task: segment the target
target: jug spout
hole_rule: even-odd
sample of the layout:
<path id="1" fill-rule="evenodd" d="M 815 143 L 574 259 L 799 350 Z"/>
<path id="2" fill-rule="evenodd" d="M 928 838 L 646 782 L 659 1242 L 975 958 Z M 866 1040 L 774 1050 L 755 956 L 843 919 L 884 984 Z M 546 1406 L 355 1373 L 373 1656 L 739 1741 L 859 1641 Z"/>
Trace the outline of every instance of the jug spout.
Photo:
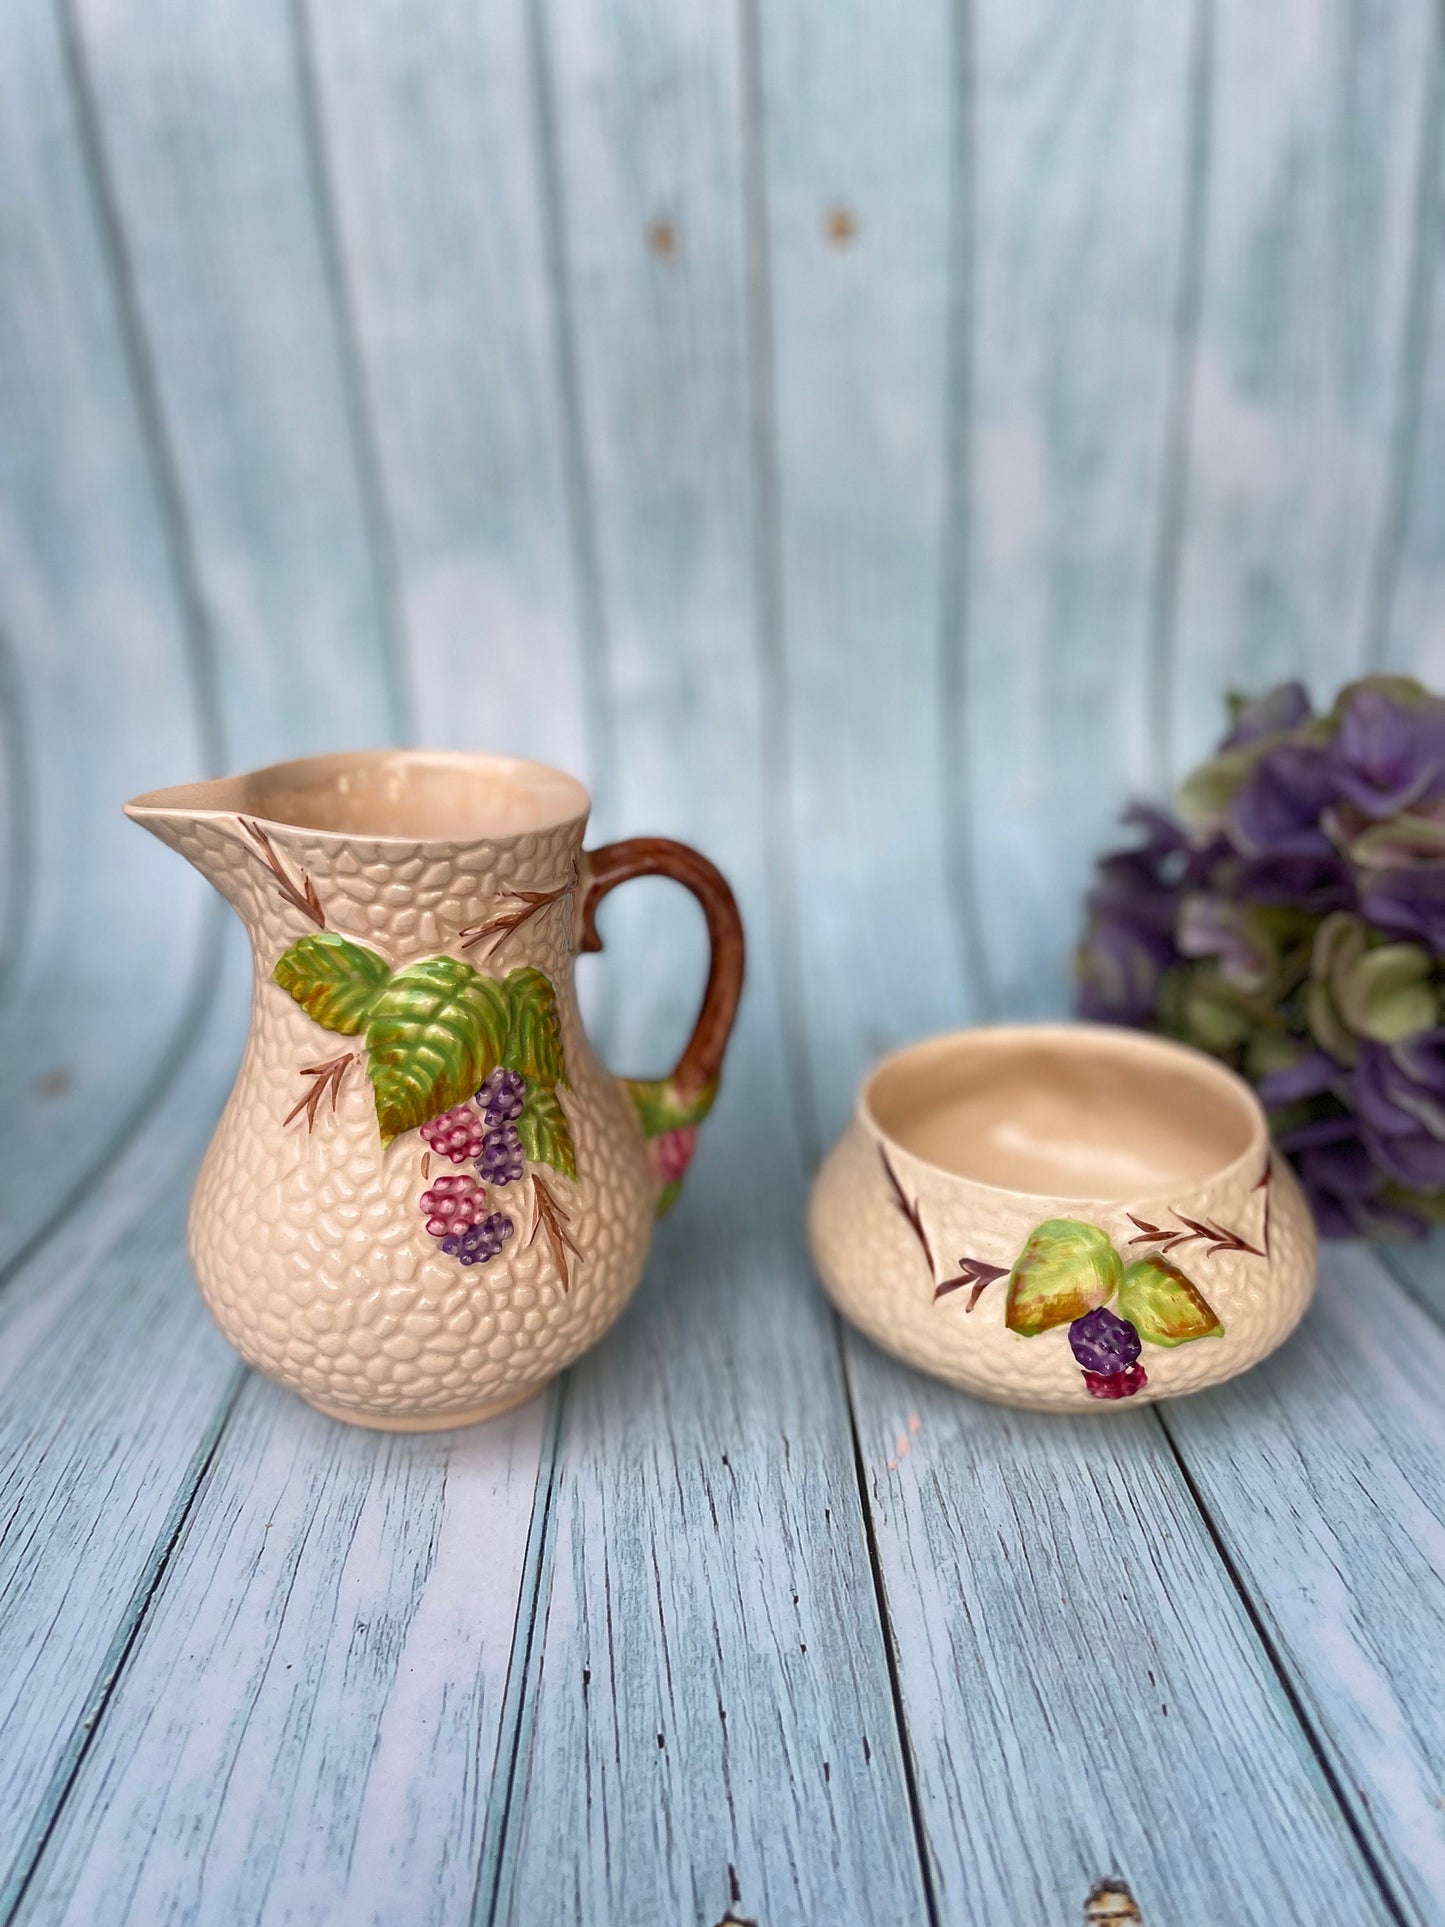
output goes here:
<path id="1" fill-rule="evenodd" d="M 212 885 L 238 908 L 236 851 L 239 844 L 266 833 L 248 816 L 244 779 L 218 779 L 191 783 L 143 793 L 124 804 L 125 814 L 191 862 Z"/>
<path id="2" fill-rule="evenodd" d="M 360 917 L 363 930 L 415 873 L 403 867 L 425 854 L 432 884 L 416 898 L 428 906 L 410 933 L 417 944 L 440 950 L 485 909 L 487 897 L 505 892 L 516 862 L 509 854 L 520 838 L 556 844 L 552 866 L 565 876 L 574 871 L 590 801 L 576 779 L 540 764 L 503 756 L 475 757 L 453 752 L 361 750 L 302 758 L 235 776 L 146 792 L 125 805 L 128 815 L 187 858 L 253 925 L 263 902 L 281 900 L 304 921 L 325 928 L 329 899 L 338 912 Z"/>
<path id="3" fill-rule="evenodd" d="M 332 1415 L 386 1428 L 433 1429 L 489 1417 L 549 1381 L 618 1316 L 640 1277 L 653 1212 L 676 1196 L 700 1120 L 711 1104 L 743 977 L 742 928 L 727 883 L 695 850 L 647 837 L 584 853 L 588 793 L 570 774 L 512 756 L 360 749 L 140 795 L 127 813 L 196 866 L 236 909 L 250 936 L 253 963 L 250 1033 L 235 1087 L 202 1168 L 189 1221 L 195 1275 L 222 1329 L 248 1360 Z M 596 947 L 595 907 L 621 881 L 643 873 L 673 877 L 700 898 L 713 940 L 709 985 L 691 1043 L 665 1079 L 623 1083 L 597 1059 L 578 1011 L 573 963 L 580 943 Z"/>

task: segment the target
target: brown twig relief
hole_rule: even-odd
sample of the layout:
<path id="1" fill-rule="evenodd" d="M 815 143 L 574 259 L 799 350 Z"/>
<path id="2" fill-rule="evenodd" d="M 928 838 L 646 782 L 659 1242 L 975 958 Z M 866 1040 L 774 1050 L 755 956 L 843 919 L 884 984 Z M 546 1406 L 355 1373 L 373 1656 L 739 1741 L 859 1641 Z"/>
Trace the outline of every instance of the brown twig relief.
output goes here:
<path id="1" fill-rule="evenodd" d="M 1139 1233 L 1128 1241 L 1131 1246 L 1152 1245 L 1161 1255 L 1202 1240 L 1207 1246 L 1205 1255 L 1212 1257 L 1224 1252 L 1267 1257 L 1267 1250 L 1251 1244 L 1237 1232 L 1225 1229 L 1211 1220 L 1198 1220 L 1173 1208 L 1173 1215 L 1182 1229 L 1158 1226 L 1132 1213 L 1126 1214 Z"/>
<path id="2" fill-rule="evenodd" d="M 539 1228 L 545 1231 L 553 1260 L 565 1294 L 571 1289 L 567 1252 L 580 1261 L 582 1254 L 570 1235 L 567 1215 L 540 1176 L 534 1170 L 532 1177 L 535 1212 L 533 1225 L 528 1240 L 528 1248 L 534 1242 Z"/>
<path id="3" fill-rule="evenodd" d="M 461 949 L 469 949 L 480 943 L 487 943 L 489 952 L 549 906 L 559 901 L 577 885 L 576 866 L 567 882 L 549 891 L 508 890 L 504 894 L 511 899 L 511 907 L 496 912 L 481 922 L 466 927 L 459 933 L 458 942 Z"/>
<path id="4" fill-rule="evenodd" d="M 1272 1153 L 1267 1155 L 1265 1167 L 1254 1189 L 1264 1191 L 1263 1222 L 1261 1240 L 1264 1255 L 1267 1260 L 1270 1255 L 1270 1220 L 1272 1193 L 1273 1162 Z"/>
<path id="5" fill-rule="evenodd" d="M 909 1224 L 920 1243 L 931 1273 L 935 1271 L 934 1259 L 930 1243 L 923 1225 L 917 1203 L 910 1203 L 884 1149 L 880 1146 L 879 1154 L 892 1191 L 894 1204 Z"/>
<path id="6" fill-rule="evenodd" d="M 934 1301 L 965 1287 L 972 1287 L 965 1309 L 966 1314 L 973 1310 L 985 1289 L 993 1282 L 1008 1275 L 1009 1268 L 992 1265 L 976 1259 L 960 1258 L 958 1262 L 960 1269 L 957 1275 L 938 1284 L 934 1293 Z"/>
<path id="7" fill-rule="evenodd" d="M 321 1064 L 302 1068 L 300 1075 L 315 1080 L 284 1120 L 284 1125 L 289 1125 L 304 1111 L 307 1117 L 308 1136 L 314 1130 L 321 1101 L 329 1087 L 332 1113 L 336 1111 L 341 1088 L 351 1065 L 359 1053 L 350 1052 Z"/>
<path id="8" fill-rule="evenodd" d="M 256 822 L 240 816 L 237 820 L 256 845 L 264 861 L 276 880 L 280 896 L 322 929 L 326 929 L 326 917 L 308 874 L 303 873 L 299 888 L 287 871 L 268 833 Z"/>

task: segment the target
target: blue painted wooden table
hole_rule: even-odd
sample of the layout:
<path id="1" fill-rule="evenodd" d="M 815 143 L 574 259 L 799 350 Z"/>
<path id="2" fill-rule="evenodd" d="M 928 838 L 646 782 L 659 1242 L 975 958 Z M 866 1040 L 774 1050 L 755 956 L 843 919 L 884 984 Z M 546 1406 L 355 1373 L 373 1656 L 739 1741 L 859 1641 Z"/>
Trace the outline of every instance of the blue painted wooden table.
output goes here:
<path id="1" fill-rule="evenodd" d="M 1445 1923 L 1445 1263 L 1335 1248 L 1314 1311 L 1283 1354 L 1216 1394 L 1082 1423 L 988 1409 L 915 1377 L 839 1327 L 811 1278 L 800 1231 L 808 1175 L 874 1054 L 930 1027 L 1063 1008 L 1080 888 L 1125 796 L 1165 785 L 1216 733 L 1223 689 L 1303 672 L 1319 691 L 1371 664 L 1445 674 L 1440 18 L 1431 0 L 1212 0 L 1134 9 L 1100 0 L 363 0 L 12 0 L 0 13 L 0 1136 L 0 1918 L 91 1927 L 120 1923 L 1075 1923 L 1101 1877 L 1119 1875 L 1147 1923 Z M 211 1327 L 190 1280 L 181 1234 L 190 1179 L 234 1072 L 245 1020 L 246 959 L 201 885 L 119 819 L 120 799 L 151 784 L 313 749 L 405 739 L 540 754 L 591 781 L 597 837 L 652 831 L 692 838 L 734 877 L 752 934 L 751 984 L 722 1099 L 634 1308 L 551 1397 L 475 1433 L 412 1439 L 347 1431 L 245 1374 Z M 643 885 L 603 915 L 609 949 L 585 989 L 616 1067 L 658 1069 L 687 1028 L 703 957 L 691 910 Z"/>

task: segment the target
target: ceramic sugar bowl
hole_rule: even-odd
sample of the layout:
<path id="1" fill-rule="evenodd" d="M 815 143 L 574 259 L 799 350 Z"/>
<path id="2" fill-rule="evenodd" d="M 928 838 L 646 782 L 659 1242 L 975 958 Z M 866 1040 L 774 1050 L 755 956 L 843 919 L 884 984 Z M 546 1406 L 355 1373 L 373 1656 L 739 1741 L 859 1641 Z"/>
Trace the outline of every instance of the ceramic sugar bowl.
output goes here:
<path id="1" fill-rule="evenodd" d="M 1249 1087 L 1216 1061 L 1159 1038 L 1100 1026 L 1064 1025 L 983 1029 L 927 1040 L 887 1058 L 864 1084 L 851 1124 L 820 1170 L 811 1201 L 808 1230 L 816 1267 L 841 1312 L 884 1349 L 980 1397 L 1037 1409 L 1093 1410 L 1190 1392 L 1242 1372 L 1278 1345 L 1299 1321 L 1315 1286 L 1316 1239 L 1308 1208 L 1289 1167 L 1271 1152 L 1264 1115 Z"/>
<path id="2" fill-rule="evenodd" d="M 714 866 L 682 844 L 645 838 L 584 852 L 587 792 L 566 773 L 516 759 L 439 753 L 367 752 L 314 758 L 135 798 L 127 813 L 193 862 L 237 909 L 251 936 L 255 968 L 251 1029 L 237 1083 L 201 1169 L 190 1216 L 190 1250 L 203 1295 L 226 1336 L 248 1361 L 331 1416 L 385 1429 L 433 1430 L 485 1419 L 526 1399 L 600 1336 L 621 1312 L 640 1277 L 654 1215 L 674 1199 L 716 1086 L 742 983 L 743 935 L 732 893 Z M 670 1078 L 620 1081 L 599 1064 L 580 1021 L 572 980 L 575 951 L 598 946 L 594 918 L 599 900 L 620 881 L 646 872 L 674 877 L 699 896 L 713 943 L 710 977 L 694 1034 Z"/>

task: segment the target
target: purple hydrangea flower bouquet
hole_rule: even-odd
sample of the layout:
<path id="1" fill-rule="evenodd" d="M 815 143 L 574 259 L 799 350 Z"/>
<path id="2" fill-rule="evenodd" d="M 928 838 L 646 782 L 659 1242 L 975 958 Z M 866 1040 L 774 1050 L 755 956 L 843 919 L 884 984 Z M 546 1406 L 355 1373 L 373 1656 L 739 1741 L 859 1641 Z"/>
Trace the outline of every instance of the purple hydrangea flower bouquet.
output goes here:
<path id="1" fill-rule="evenodd" d="M 1087 901 L 1088 923 L 1077 957 L 1082 1016 L 1161 1031 L 1225 1059 L 1255 1085 L 1326 1236 L 1420 1236 L 1445 1215 L 1445 705 L 1410 678 L 1374 677 L 1347 686 L 1327 714 L 1316 715 L 1301 684 L 1286 683 L 1254 700 L 1231 699 L 1232 727 L 1214 756 L 1185 779 L 1172 811 L 1136 804 L 1124 818 L 1140 833 L 1135 846 L 1102 857 Z"/>

